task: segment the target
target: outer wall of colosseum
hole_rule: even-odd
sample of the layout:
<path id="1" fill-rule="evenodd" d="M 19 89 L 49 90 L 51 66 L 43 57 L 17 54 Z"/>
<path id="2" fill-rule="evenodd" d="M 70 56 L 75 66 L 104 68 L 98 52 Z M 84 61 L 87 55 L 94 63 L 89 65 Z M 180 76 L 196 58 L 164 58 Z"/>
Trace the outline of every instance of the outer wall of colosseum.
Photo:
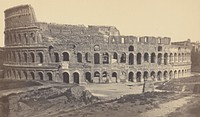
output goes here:
<path id="1" fill-rule="evenodd" d="M 169 79 L 185 77 L 191 74 L 191 48 L 187 44 L 183 45 L 171 44 L 171 39 L 167 37 L 152 37 L 146 36 L 142 37 L 128 36 L 122 36 L 116 28 L 112 26 L 94 26 L 72 25 L 68 25 L 50 24 L 41 22 L 37 22 L 33 8 L 29 5 L 22 5 L 5 10 L 5 48 L 4 77 L 12 79 L 21 79 L 48 80 L 57 82 L 74 83 L 92 82 L 91 83 L 111 82 L 115 83 L 120 82 L 142 82 L 145 80 L 169 80 Z"/>

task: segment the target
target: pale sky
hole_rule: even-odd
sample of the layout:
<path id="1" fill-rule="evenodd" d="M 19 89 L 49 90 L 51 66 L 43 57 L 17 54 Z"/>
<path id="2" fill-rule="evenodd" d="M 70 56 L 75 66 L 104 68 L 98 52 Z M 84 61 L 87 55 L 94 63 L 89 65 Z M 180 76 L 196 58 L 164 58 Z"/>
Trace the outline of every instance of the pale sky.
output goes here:
<path id="1" fill-rule="evenodd" d="M 37 20 L 43 22 L 63 24 L 71 24 L 78 25 L 76 24 L 93 25 L 100 25 L 113 26 L 117 27 L 120 31 L 121 35 L 147 36 L 152 36 L 171 37 L 173 41 L 181 41 L 185 40 L 190 39 L 194 42 L 200 40 L 200 0 L 0 0 L 0 46 L 4 46 L 3 42 L 4 38 L 3 32 L 4 30 L 4 10 L 11 7 L 24 4 L 30 4 L 34 8 Z"/>

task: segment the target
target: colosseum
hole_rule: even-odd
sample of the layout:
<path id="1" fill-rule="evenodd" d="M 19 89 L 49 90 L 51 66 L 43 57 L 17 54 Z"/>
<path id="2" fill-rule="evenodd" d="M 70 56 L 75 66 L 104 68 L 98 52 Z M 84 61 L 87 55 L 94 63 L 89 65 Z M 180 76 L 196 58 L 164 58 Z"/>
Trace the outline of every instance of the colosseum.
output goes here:
<path id="1" fill-rule="evenodd" d="M 176 78 L 187 77 L 191 71 L 191 54 L 190 39 L 182 42 L 171 42 L 171 38 L 167 37 L 162 37 L 144 36 L 140 37 L 134 36 L 123 36 L 115 26 L 92 26 L 59 24 L 46 23 L 37 21 L 33 8 L 29 5 L 21 5 L 5 10 L 5 45 L 4 49 L 5 53 L 5 59 L 3 64 L 4 70 L 4 78 L 10 79 L 33 80 L 40 80 L 70 83 L 108 83 L 131 82 L 143 82 L 146 80 L 150 80 L 161 81 Z"/>

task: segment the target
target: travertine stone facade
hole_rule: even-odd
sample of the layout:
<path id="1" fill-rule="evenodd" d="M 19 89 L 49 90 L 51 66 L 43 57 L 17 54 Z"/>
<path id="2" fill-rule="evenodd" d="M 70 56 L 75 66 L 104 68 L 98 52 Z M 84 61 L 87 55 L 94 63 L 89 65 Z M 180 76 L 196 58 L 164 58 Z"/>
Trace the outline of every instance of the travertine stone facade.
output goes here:
<path id="1" fill-rule="evenodd" d="M 171 39 L 167 37 L 154 37 L 146 36 L 142 37 L 130 36 L 122 36 L 116 27 L 110 26 L 94 26 L 49 24 L 41 22 L 37 22 L 33 9 L 30 5 L 22 5 L 5 10 L 5 47 L 6 59 L 4 63 L 4 78 L 23 79 L 46 80 L 69 83 L 82 83 L 87 82 L 93 83 L 110 82 L 114 83 L 121 82 L 142 82 L 147 79 L 162 80 L 168 80 L 168 79 L 184 77 L 190 75 L 191 65 L 191 48 L 187 45 L 171 44 Z M 191 42 L 187 41 L 188 45 Z"/>

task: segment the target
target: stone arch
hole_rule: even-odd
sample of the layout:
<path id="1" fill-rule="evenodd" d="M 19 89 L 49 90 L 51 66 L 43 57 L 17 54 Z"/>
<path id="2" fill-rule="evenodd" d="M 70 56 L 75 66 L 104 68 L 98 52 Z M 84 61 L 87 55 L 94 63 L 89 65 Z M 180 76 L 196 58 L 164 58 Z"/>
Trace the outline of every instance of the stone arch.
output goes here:
<path id="1" fill-rule="evenodd" d="M 141 74 L 142 76 L 141 72 L 137 72 L 136 76 L 136 80 L 137 82 L 141 82 Z"/>
<path id="2" fill-rule="evenodd" d="M 35 73 L 34 72 L 30 72 L 31 79 L 35 80 Z"/>
<path id="3" fill-rule="evenodd" d="M 21 80 L 21 72 L 20 71 L 16 72 L 19 74 L 17 75 L 20 80 Z"/>
<path id="4" fill-rule="evenodd" d="M 134 74 L 131 70 L 131 72 L 129 72 L 128 79 L 128 81 L 133 82 L 134 82 Z"/>
<path id="5" fill-rule="evenodd" d="M 21 55 L 19 51 L 18 54 L 18 62 L 21 63 Z"/>
<path id="6" fill-rule="evenodd" d="M 156 74 L 153 70 L 151 73 L 152 74 L 150 74 L 153 81 L 155 80 Z"/>
<path id="7" fill-rule="evenodd" d="M 137 64 L 141 64 L 141 53 L 137 53 Z"/>
<path id="8" fill-rule="evenodd" d="M 30 54 L 30 56 L 31 62 L 34 63 L 35 61 L 35 55 L 32 51 Z"/>
<path id="9" fill-rule="evenodd" d="M 177 62 L 177 53 L 174 53 L 174 62 Z"/>
<path id="10" fill-rule="evenodd" d="M 159 80 L 159 82 L 162 78 L 162 72 L 160 71 L 158 71 L 157 76 L 157 80 Z"/>
<path id="11" fill-rule="evenodd" d="M 167 65 L 168 63 L 167 64 L 168 60 L 168 54 L 166 52 L 164 55 L 164 65 Z"/>
<path id="12" fill-rule="evenodd" d="M 172 79 L 173 78 L 173 74 L 172 69 L 169 73 L 169 79 Z"/>
<path id="13" fill-rule="evenodd" d="M 134 51 L 134 48 L 131 44 L 129 47 L 129 51 Z"/>
<path id="14" fill-rule="evenodd" d="M 23 71 L 24 77 L 24 79 L 28 80 L 26 79 L 28 79 L 28 75 L 26 71 Z"/>
<path id="15" fill-rule="evenodd" d="M 149 62 L 149 55 L 150 54 L 146 53 L 144 55 L 144 62 Z"/>
<path id="16" fill-rule="evenodd" d="M 29 43 L 28 38 L 28 36 L 25 32 L 24 34 L 25 44 L 28 44 Z"/>
<path id="17" fill-rule="evenodd" d="M 43 72 L 38 72 L 38 76 L 40 80 L 44 80 L 44 77 Z"/>
<path id="18" fill-rule="evenodd" d="M 185 60 L 184 58 L 186 57 L 184 55 L 186 54 L 182 53 L 182 62 L 186 61 Z"/>
<path id="19" fill-rule="evenodd" d="M 118 58 L 118 54 L 115 52 L 113 54 L 112 63 L 117 63 Z"/>
<path id="20" fill-rule="evenodd" d="M 73 79 L 74 83 L 79 84 L 79 73 L 78 72 L 74 72 L 73 75 Z"/>
<path id="21" fill-rule="evenodd" d="M 63 82 L 65 83 L 69 83 L 69 73 L 67 72 L 63 72 Z"/>
<path id="22" fill-rule="evenodd" d="M 100 64 L 100 57 L 99 53 L 94 53 L 94 64 Z"/>
<path id="23" fill-rule="evenodd" d="M 174 78 L 178 78 L 177 70 L 175 70 L 174 73 Z"/>
<path id="24" fill-rule="evenodd" d="M 182 70 L 182 77 L 184 77 L 184 70 Z"/>
<path id="25" fill-rule="evenodd" d="M 63 61 L 69 61 L 69 53 L 68 52 L 64 52 L 62 53 L 63 57 Z"/>
<path id="26" fill-rule="evenodd" d="M 172 63 L 173 61 L 173 55 L 174 54 L 170 53 L 169 58 L 169 62 Z"/>
<path id="27" fill-rule="evenodd" d="M 94 77 L 95 77 L 95 79 L 93 79 L 94 82 L 99 82 L 100 83 L 100 72 L 96 71 L 94 72 Z M 96 80 L 96 78 L 99 78 Z M 98 81 L 97 81 L 98 80 Z"/>
<path id="28" fill-rule="evenodd" d="M 47 74 L 47 78 L 49 81 L 53 81 L 53 76 L 51 72 L 48 72 Z"/>
<path id="29" fill-rule="evenodd" d="M 133 65 L 134 63 L 134 57 L 133 53 L 130 53 L 129 56 L 129 65 Z"/>
<path id="30" fill-rule="evenodd" d="M 21 34 L 19 32 L 18 36 L 19 40 L 19 43 L 22 43 Z"/>
<path id="31" fill-rule="evenodd" d="M 143 77 L 145 81 L 148 79 L 149 75 L 148 71 L 144 71 Z"/>
<path id="32" fill-rule="evenodd" d="M 126 53 L 124 51 L 121 55 L 120 63 L 126 63 Z"/>
<path id="33" fill-rule="evenodd" d="M 178 78 L 182 77 L 181 76 L 181 70 L 178 70 Z"/>
<path id="34" fill-rule="evenodd" d="M 86 72 L 85 75 L 86 82 L 87 81 L 91 83 L 92 83 L 91 74 L 90 72 Z"/>
<path id="35" fill-rule="evenodd" d="M 117 83 L 117 73 L 115 72 L 112 73 L 112 78 L 115 78 L 115 82 Z"/>
<path id="36" fill-rule="evenodd" d="M 55 60 L 54 58 L 55 62 L 59 62 L 59 54 L 56 52 L 54 52 L 54 56 Z"/>
<path id="37" fill-rule="evenodd" d="M 38 53 L 39 63 L 43 63 L 44 59 L 43 61 L 43 53 L 41 52 Z"/>
<path id="38" fill-rule="evenodd" d="M 158 55 L 157 61 L 158 59 L 158 65 L 161 65 L 162 61 L 162 54 L 160 52 Z"/>
<path id="39" fill-rule="evenodd" d="M 82 55 L 79 51 L 77 54 L 77 62 L 83 63 L 82 62 Z"/>
<path id="40" fill-rule="evenodd" d="M 178 56 L 178 62 L 181 62 L 182 58 L 181 60 L 181 53 L 179 53 Z"/>
<path id="41" fill-rule="evenodd" d="M 103 55 L 103 64 L 109 64 L 109 54 L 106 52 L 104 52 Z"/>
<path id="42" fill-rule="evenodd" d="M 87 52 L 85 54 L 85 59 L 87 63 L 90 63 L 91 62 L 90 58 L 90 54 L 91 53 Z"/>
<path id="43" fill-rule="evenodd" d="M 168 72 L 166 71 L 165 70 L 163 75 L 165 80 L 168 78 Z"/>

